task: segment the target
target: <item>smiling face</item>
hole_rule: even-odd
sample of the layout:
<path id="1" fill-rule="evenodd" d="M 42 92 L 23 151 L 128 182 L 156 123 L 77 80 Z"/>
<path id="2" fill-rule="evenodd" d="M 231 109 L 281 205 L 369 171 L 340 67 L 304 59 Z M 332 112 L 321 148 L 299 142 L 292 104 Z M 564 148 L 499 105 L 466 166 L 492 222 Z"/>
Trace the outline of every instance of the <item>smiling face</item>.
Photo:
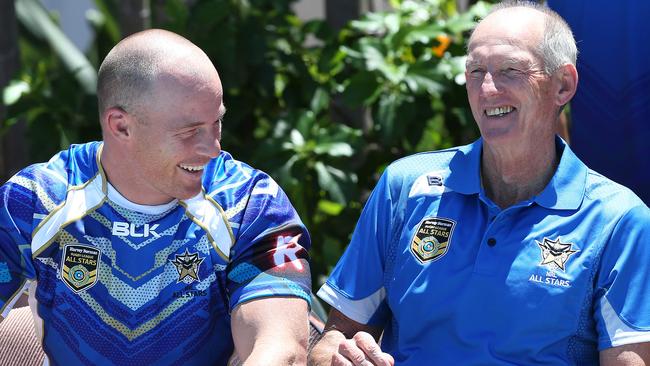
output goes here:
<path id="1" fill-rule="evenodd" d="M 520 144 L 532 144 L 537 140 L 552 141 L 554 134 L 557 115 L 559 108 L 553 96 L 553 78 L 545 73 L 542 60 L 536 53 L 544 28 L 543 19 L 536 10 L 515 8 L 498 11 L 490 15 L 479 24 L 470 41 L 466 72 L 468 98 L 473 114 L 486 144 L 498 143 L 502 146 L 510 146 Z"/>
<path id="2" fill-rule="evenodd" d="M 203 169 L 206 164 L 220 154 L 221 122 L 225 109 L 222 99 L 221 85 L 215 71 L 213 75 L 200 77 L 182 74 L 164 74 L 155 83 L 149 101 L 142 111 L 136 114 L 133 126 L 130 146 L 132 150 L 132 172 L 137 178 L 137 201 L 141 203 L 156 204 L 168 202 L 174 199 L 188 199 L 201 192 Z"/>

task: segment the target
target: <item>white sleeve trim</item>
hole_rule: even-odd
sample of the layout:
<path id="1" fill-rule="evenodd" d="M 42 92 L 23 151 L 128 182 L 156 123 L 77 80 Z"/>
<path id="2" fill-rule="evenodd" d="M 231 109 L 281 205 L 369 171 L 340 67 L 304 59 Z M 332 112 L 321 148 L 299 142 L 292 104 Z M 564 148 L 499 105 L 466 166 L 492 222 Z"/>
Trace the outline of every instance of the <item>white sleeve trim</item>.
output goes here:
<path id="1" fill-rule="evenodd" d="M 9 313 L 18 300 L 21 298 L 25 291 L 29 288 L 31 281 L 29 280 L 25 282 L 25 283 L 21 289 L 15 293 L 15 295 L 8 303 L 7 302 L 3 311 L 0 315 L 4 319 L 6 319 L 9 314 Z"/>
<path id="2" fill-rule="evenodd" d="M 351 319 L 362 324 L 367 324 L 376 311 L 379 306 L 384 300 L 386 296 L 386 292 L 384 286 L 369 296 L 359 300 L 353 300 L 348 298 L 338 290 L 326 283 L 325 283 L 317 293 L 318 296 L 330 305 Z"/>
<path id="3" fill-rule="evenodd" d="M 613 347 L 629 344 L 650 342 L 650 331 L 645 331 L 634 329 L 629 326 L 622 321 L 605 296 L 603 296 L 601 300 L 601 314 L 604 321 L 610 342 Z"/>

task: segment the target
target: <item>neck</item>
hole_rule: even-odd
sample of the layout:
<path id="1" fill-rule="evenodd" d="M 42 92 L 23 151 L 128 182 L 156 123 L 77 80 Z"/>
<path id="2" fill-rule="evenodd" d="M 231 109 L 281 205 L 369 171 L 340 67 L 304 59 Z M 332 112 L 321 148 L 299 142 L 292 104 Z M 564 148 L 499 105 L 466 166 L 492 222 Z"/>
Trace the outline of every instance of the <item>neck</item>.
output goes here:
<path id="1" fill-rule="evenodd" d="M 131 160 L 126 153 L 122 149 L 116 148 L 109 142 L 105 140 L 103 146 L 100 158 L 100 162 L 105 174 L 107 180 L 123 197 L 132 202 L 137 204 L 150 205 L 150 203 L 141 201 L 138 197 L 142 198 L 142 195 L 135 194 L 131 187 L 138 187 L 141 183 L 136 181 L 128 174 L 133 168 L 125 165 Z"/>
<path id="2" fill-rule="evenodd" d="M 505 149 L 491 146 L 484 144 L 481 167 L 481 178 L 487 196 L 502 209 L 509 207 L 521 201 L 529 199 L 538 194 L 544 189 L 554 174 L 559 160 L 555 147 L 555 143 L 553 138 L 552 143 L 543 145 L 529 146 L 518 150 L 511 147 Z"/>

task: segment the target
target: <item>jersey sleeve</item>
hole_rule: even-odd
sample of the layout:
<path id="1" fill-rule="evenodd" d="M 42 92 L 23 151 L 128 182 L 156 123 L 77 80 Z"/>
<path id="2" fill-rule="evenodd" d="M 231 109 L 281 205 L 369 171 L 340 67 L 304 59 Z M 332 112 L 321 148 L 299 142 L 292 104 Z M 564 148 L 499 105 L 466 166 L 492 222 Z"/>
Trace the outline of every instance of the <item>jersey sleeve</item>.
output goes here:
<path id="1" fill-rule="evenodd" d="M 598 344 L 599 350 L 634 343 L 650 342 L 650 302 L 647 297 L 650 292 L 650 272 L 647 268 L 650 261 L 650 211 L 646 205 L 640 205 L 630 210 L 616 224 L 608 244 L 604 249 L 596 285 L 595 313 L 597 329 L 599 337 Z"/>
<path id="2" fill-rule="evenodd" d="M 29 187 L 30 181 L 24 177 L 17 175 L 0 187 L 0 315 L 5 318 L 9 311 L 20 296 L 28 280 L 35 279 L 35 271 L 31 259 L 31 232 L 35 199 L 33 191 Z"/>
<path id="3" fill-rule="evenodd" d="M 333 307 L 357 322 L 368 325 L 379 326 L 384 324 L 388 316 L 388 308 L 386 302 L 386 290 L 384 286 L 384 272 L 386 261 L 386 250 L 392 239 L 392 226 L 395 222 L 393 196 L 389 188 L 387 173 L 384 173 L 369 198 L 358 221 L 350 243 L 328 279 L 318 292 L 318 296 Z"/>
<path id="4" fill-rule="evenodd" d="M 310 238 L 307 231 L 285 193 L 271 178 L 265 177 L 255 182 L 242 217 L 240 227 L 231 252 L 231 260 L 228 270 L 228 281 L 229 305 L 231 309 L 244 302 L 263 297 L 278 296 L 288 296 L 301 298 L 310 303 L 311 295 L 311 281 L 308 250 L 310 246 Z"/>

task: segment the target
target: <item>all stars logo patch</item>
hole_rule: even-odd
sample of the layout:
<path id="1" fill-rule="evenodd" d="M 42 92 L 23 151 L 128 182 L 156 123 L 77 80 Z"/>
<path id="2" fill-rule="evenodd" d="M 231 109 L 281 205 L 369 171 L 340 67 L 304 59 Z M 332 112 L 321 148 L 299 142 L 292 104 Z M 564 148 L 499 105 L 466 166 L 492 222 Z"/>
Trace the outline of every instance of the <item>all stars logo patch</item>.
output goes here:
<path id="1" fill-rule="evenodd" d="M 446 218 L 434 217 L 429 218 L 425 218 L 419 225 L 413 237 L 410 247 L 412 254 L 422 263 L 433 261 L 438 259 L 447 253 L 451 240 L 454 228 L 456 223 L 452 220 Z"/>
<path id="2" fill-rule="evenodd" d="M 100 262 L 101 251 L 95 247 L 84 245 L 76 244 L 74 245 L 68 245 L 64 246 L 61 270 L 61 277 L 66 285 L 74 292 L 78 293 L 91 287 L 97 282 L 97 275 Z"/>
<path id="3" fill-rule="evenodd" d="M 175 254 L 175 259 L 169 261 L 176 267 L 179 277 L 176 283 L 183 282 L 189 284 L 195 281 L 199 282 L 200 280 L 198 274 L 200 265 L 203 261 L 205 257 L 199 257 L 198 252 L 193 253 L 189 253 L 187 247 L 182 255 Z"/>
<path id="4" fill-rule="evenodd" d="M 544 237 L 542 242 L 536 241 L 541 251 L 542 260 L 539 265 L 543 265 L 550 269 L 559 269 L 565 272 L 565 266 L 570 256 L 579 251 L 579 250 L 573 248 L 573 243 L 562 243 L 559 237 L 554 240 Z"/>

